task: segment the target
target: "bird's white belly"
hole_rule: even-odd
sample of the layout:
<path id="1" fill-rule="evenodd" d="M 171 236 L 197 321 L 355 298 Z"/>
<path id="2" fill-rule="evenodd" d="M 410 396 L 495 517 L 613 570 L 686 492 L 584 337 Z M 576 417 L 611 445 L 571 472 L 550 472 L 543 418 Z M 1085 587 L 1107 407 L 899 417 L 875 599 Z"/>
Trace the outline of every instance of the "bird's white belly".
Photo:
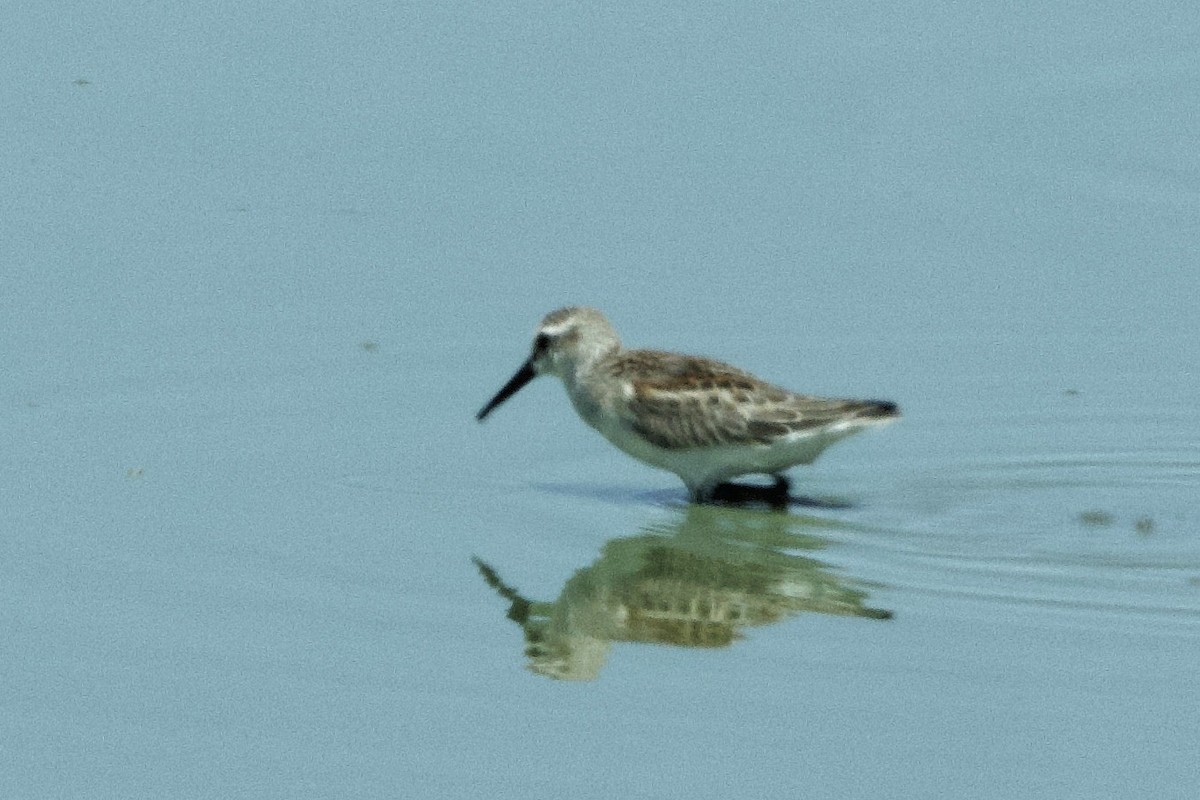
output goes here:
<path id="1" fill-rule="evenodd" d="M 776 474 L 796 465 L 810 463 L 830 444 L 858 430 L 855 425 L 841 430 L 826 430 L 807 435 L 790 435 L 766 444 L 754 443 L 691 448 L 667 449 L 651 444 L 615 417 L 594 409 L 594 413 L 586 414 L 580 409 L 583 419 L 623 452 L 649 465 L 675 473 L 693 492 L 706 490 L 717 484 L 742 475 L 758 473 Z"/>

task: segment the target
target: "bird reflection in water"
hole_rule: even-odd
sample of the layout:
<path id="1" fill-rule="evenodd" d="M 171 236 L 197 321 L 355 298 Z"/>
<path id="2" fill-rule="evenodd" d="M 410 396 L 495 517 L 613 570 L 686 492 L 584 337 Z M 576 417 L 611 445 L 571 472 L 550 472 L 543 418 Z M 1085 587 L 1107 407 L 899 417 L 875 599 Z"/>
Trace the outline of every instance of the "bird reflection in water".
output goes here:
<path id="1" fill-rule="evenodd" d="M 726 647 L 741 636 L 743 627 L 775 623 L 801 611 L 889 620 L 893 612 L 865 605 L 869 584 L 840 576 L 820 561 L 794 552 L 818 550 L 827 544 L 815 531 L 838 525 L 828 520 L 691 505 L 680 522 L 648 528 L 644 534 L 608 541 L 598 561 L 574 573 L 556 601 L 530 601 L 505 582 L 493 567 L 477 558 L 473 559 L 487 583 L 510 603 L 507 617 L 522 626 L 530 670 L 557 679 L 584 681 L 597 678 L 613 642 L 635 642 L 703 648 Z"/>

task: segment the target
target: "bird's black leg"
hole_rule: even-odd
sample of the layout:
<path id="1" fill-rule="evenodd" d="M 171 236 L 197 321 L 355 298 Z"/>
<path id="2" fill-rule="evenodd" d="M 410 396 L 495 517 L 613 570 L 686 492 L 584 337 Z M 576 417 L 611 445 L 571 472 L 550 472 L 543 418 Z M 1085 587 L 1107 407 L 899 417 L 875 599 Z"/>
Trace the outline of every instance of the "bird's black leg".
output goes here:
<path id="1" fill-rule="evenodd" d="M 822 499 L 805 496 L 792 496 L 790 489 L 790 481 L 785 475 L 774 474 L 772 486 L 765 486 L 735 483 L 729 482 L 718 484 L 707 499 L 711 503 L 722 505 L 735 505 L 764 504 L 774 510 L 786 510 L 791 506 L 796 506 L 827 509 L 840 509 L 851 508 L 853 504 L 837 499 Z"/>
<path id="2" fill-rule="evenodd" d="M 743 505 L 757 503 L 762 503 L 776 510 L 786 510 L 790 501 L 790 482 L 784 475 L 773 475 L 773 484 L 769 486 L 742 484 L 729 482 L 719 484 L 714 488 L 710 497 L 712 503 L 727 505 Z"/>
<path id="3" fill-rule="evenodd" d="M 772 476 L 773 480 L 773 486 L 769 488 L 773 495 L 780 497 L 785 502 L 789 499 L 791 486 L 790 481 L 787 477 L 781 474 L 776 474 Z"/>

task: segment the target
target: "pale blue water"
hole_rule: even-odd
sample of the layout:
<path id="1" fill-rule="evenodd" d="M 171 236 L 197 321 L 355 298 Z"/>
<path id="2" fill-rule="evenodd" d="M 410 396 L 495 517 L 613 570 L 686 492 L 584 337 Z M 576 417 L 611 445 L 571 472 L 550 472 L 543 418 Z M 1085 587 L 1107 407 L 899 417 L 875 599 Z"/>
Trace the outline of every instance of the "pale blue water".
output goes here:
<path id="1" fill-rule="evenodd" d="M 350 3 L 28 7 L 7 14 L 0 107 L 6 212 L 0 220 L 0 425 L 6 445 L 0 466 L 0 797 L 756 797 L 1193 797 L 1199 736 L 1194 661 L 1200 638 L 1200 429 L 1195 422 L 1200 172 L 1197 12 L 1192 5 L 825 7 L 780 4 L 549 6 Z M 795 476 L 799 492 L 851 505 L 785 515 L 687 508 L 678 480 L 627 460 L 576 419 L 559 386 L 539 380 L 478 426 L 472 415 L 521 361 L 540 316 L 569 301 L 604 308 L 630 344 L 714 355 L 800 391 L 898 400 L 906 419 L 838 446 Z"/>

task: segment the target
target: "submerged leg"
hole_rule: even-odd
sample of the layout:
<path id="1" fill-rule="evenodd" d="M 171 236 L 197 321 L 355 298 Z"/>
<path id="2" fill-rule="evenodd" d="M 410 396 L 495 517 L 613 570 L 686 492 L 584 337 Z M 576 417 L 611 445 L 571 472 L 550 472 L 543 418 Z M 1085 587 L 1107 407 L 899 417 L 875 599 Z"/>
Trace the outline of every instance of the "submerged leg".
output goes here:
<path id="1" fill-rule="evenodd" d="M 754 503 L 763 503 L 776 510 L 785 510 L 791 501 L 789 480 L 783 475 L 777 474 L 773 476 L 773 485 L 767 486 L 727 482 L 719 484 L 713 488 L 707 500 L 714 503 L 729 505 L 742 505 Z"/>
<path id="2" fill-rule="evenodd" d="M 695 498 L 697 502 L 704 502 L 722 505 L 735 505 L 764 504 L 774 510 L 784 510 L 793 505 L 797 506 L 830 509 L 843 509 L 852 507 L 852 504 L 842 500 L 790 495 L 790 480 L 782 474 L 774 474 L 772 485 L 768 486 L 727 482 L 719 484 L 706 496 Z"/>

